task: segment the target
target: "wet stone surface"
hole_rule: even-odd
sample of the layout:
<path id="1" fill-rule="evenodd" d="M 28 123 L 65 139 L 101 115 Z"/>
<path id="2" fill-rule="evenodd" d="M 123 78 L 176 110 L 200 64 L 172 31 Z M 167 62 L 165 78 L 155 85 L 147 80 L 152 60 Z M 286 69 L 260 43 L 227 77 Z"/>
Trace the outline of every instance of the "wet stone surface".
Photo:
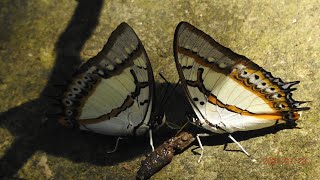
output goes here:
<path id="1" fill-rule="evenodd" d="M 293 97 L 298 100 L 311 100 L 310 111 L 304 112 L 298 124 L 299 129 L 282 130 L 275 133 L 252 133 L 236 134 L 235 137 L 257 160 L 256 164 L 239 151 L 234 143 L 228 144 L 227 151 L 222 150 L 227 139 L 224 135 L 202 138 L 205 150 L 201 163 L 197 163 L 200 150 L 194 145 L 173 158 L 172 162 L 151 178 L 156 179 L 282 179 L 294 177 L 296 179 L 319 179 L 319 124 L 318 117 L 320 95 L 319 91 L 320 45 L 320 17 L 319 4 L 317 0 L 252 2 L 242 1 L 145 1 L 141 0 L 123 1 L 68 1 L 2 0 L 0 4 L 0 159 L 0 176 L 38 179 L 134 179 L 141 161 L 150 150 L 147 138 L 127 138 L 121 142 L 117 153 L 107 154 L 108 150 L 113 148 L 116 138 L 73 130 L 63 128 L 52 122 L 44 124 L 44 112 L 48 111 L 48 100 L 41 96 L 46 93 L 53 94 L 58 92 L 48 87 L 47 82 L 63 82 L 69 78 L 77 66 L 100 51 L 112 31 L 122 22 L 127 22 L 137 33 L 144 45 L 149 56 L 157 83 L 164 83 L 157 73 L 162 72 L 171 83 L 177 82 L 178 76 L 174 62 L 172 50 L 173 33 L 176 26 L 180 21 L 187 21 L 216 39 L 220 43 L 245 56 L 272 73 L 276 77 L 280 77 L 285 81 L 301 80 Z M 182 92 L 179 88 L 168 104 L 168 119 L 178 123 L 185 120 L 186 103 Z M 166 131 L 154 135 L 157 146 L 175 132 Z M 57 111 L 53 108 L 49 111 Z"/>

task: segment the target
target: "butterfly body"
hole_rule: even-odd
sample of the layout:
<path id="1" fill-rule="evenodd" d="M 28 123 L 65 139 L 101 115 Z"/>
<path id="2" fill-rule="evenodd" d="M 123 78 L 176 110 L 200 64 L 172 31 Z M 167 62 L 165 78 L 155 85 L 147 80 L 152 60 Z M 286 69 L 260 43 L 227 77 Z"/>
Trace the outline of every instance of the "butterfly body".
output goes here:
<path id="1" fill-rule="evenodd" d="M 290 125 L 295 125 L 295 121 L 300 117 L 298 111 L 307 110 L 310 108 L 298 108 L 303 102 L 293 100 L 291 91 L 296 90 L 290 87 L 300 82 L 299 81 L 286 83 L 279 78 L 275 78 L 268 72 L 244 56 L 235 53 L 229 49 L 221 45 L 208 35 L 186 22 L 182 22 L 177 26 L 174 43 L 174 51 L 176 64 L 182 84 L 190 102 L 197 116 L 194 120 L 195 124 L 216 133 L 231 133 L 237 131 L 246 131 L 264 128 L 280 123 L 286 123 Z"/>

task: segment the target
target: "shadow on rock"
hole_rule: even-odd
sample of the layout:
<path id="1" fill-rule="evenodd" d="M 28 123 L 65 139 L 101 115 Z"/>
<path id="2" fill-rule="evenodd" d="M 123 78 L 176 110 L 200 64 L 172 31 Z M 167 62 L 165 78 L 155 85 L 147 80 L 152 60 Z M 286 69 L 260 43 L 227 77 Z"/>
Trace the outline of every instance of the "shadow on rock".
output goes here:
<path id="1" fill-rule="evenodd" d="M 0 160 L 0 177 L 9 177 L 14 176 L 17 172 L 32 155 L 37 151 L 43 151 L 49 154 L 65 157 L 76 162 L 87 162 L 99 165 L 108 165 L 127 160 L 142 151 L 133 149 L 137 141 L 143 144 L 145 140 L 139 139 L 125 143 L 120 144 L 121 147 L 118 152 L 109 156 L 105 153 L 114 146 L 115 138 L 106 136 L 66 129 L 57 124 L 55 119 L 49 120 L 44 124 L 46 110 L 55 111 L 54 107 L 47 96 L 55 96 L 64 91 L 63 87 L 56 88 L 53 84 L 62 84 L 71 78 L 74 71 L 81 63 L 80 52 L 85 43 L 91 35 L 98 23 L 100 14 L 103 4 L 102 0 L 87 1 L 85 0 L 79 0 L 73 16 L 65 30 L 60 36 L 55 46 L 56 54 L 55 64 L 47 85 L 38 99 L 31 101 L 9 110 L 0 114 L 0 124 L 2 128 L 8 129 L 13 136 L 15 136 L 15 140 L 5 154 Z M 129 146 L 131 150 L 130 153 L 123 151 Z"/>

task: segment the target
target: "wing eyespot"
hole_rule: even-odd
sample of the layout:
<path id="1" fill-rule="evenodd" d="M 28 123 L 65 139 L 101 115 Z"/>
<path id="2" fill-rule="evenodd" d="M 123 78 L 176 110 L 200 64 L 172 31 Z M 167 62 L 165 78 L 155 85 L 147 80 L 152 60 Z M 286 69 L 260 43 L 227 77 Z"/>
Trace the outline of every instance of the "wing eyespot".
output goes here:
<path id="1" fill-rule="evenodd" d="M 93 82 L 93 78 L 88 75 L 90 74 L 86 74 L 83 78 L 84 81 L 87 82 Z"/>
<path id="2" fill-rule="evenodd" d="M 72 89 L 72 93 L 73 91 L 76 95 L 77 94 L 81 92 L 81 89 L 77 87 L 73 87 Z"/>
<path id="3" fill-rule="evenodd" d="M 243 70 L 239 72 L 239 77 L 242 78 L 246 78 L 250 75 L 249 74 L 247 71 Z"/>
<path id="4" fill-rule="evenodd" d="M 84 84 L 82 80 L 77 80 L 76 83 L 81 86 L 84 86 Z"/>
<path id="5" fill-rule="evenodd" d="M 70 116 L 74 113 L 70 110 L 67 110 L 66 113 L 66 115 Z"/>
<path id="6" fill-rule="evenodd" d="M 71 98 L 75 98 L 76 96 L 76 95 L 72 93 L 68 93 L 67 96 L 67 97 Z"/>
<path id="7" fill-rule="evenodd" d="M 63 102 L 64 105 L 69 107 L 70 106 L 74 105 L 73 104 L 73 102 L 72 101 L 68 99 L 64 99 Z"/>
<path id="8" fill-rule="evenodd" d="M 287 107 L 282 103 L 275 103 L 274 105 L 275 109 L 279 110 L 283 110 Z"/>

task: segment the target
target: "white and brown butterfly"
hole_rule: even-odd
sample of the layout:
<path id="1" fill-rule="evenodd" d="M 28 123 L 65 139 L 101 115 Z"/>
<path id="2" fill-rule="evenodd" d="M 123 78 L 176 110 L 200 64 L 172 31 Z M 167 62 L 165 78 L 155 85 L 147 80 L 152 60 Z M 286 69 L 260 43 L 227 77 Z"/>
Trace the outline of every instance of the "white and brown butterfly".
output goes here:
<path id="1" fill-rule="evenodd" d="M 186 22 L 181 22 L 176 28 L 174 40 L 174 52 L 175 60 L 180 79 L 188 98 L 198 118 L 192 119 L 193 123 L 214 133 L 231 133 L 237 131 L 246 131 L 259 129 L 269 127 L 279 123 L 286 123 L 292 126 L 296 125 L 295 121 L 299 118 L 299 111 L 309 110 L 309 107 L 299 107 L 305 101 L 297 101 L 293 100 L 291 91 L 295 90 L 292 86 L 299 83 L 299 81 L 291 82 L 284 82 L 279 78 L 275 78 L 268 72 L 247 58 L 234 52 L 218 43 L 210 36 Z M 229 137 L 238 144 L 245 153 L 248 154 L 230 135 Z M 203 151 L 199 136 L 197 136 L 199 144 Z"/>
<path id="2" fill-rule="evenodd" d="M 90 59 L 82 65 L 75 74 L 62 99 L 63 109 L 63 113 L 59 121 L 62 124 L 69 127 L 78 127 L 82 130 L 108 135 L 123 137 L 124 136 L 131 136 L 142 135 L 162 124 L 164 120 L 163 114 L 155 112 L 155 107 L 154 90 L 155 86 L 152 68 L 146 52 L 139 38 L 130 26 L 122 22 L 110 36 L 106 44 L 98 55 Z M 150 137 L 150 143 L 152 147 L 152 137 Z"/>

